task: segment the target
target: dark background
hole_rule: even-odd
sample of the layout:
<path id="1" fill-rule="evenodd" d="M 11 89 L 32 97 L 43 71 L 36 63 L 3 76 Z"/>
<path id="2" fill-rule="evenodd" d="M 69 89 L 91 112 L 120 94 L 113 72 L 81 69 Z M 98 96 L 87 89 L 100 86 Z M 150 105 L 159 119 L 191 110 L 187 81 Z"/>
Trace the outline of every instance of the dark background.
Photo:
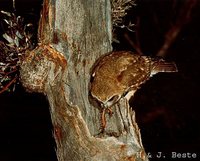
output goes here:
<path id="1" fill-rule="evenodd" d="M 166 59 L 175 61 L 179 70 L 178 73 L 159 74 L 153 77 L 138 90 L 134 98 L 130 100 L 131 107 L 136 111 L 136 118 L 140 128 L 144 147 L 146 151 L 154 154 L 158 152 L 162 152 L 166 154 L 166 158 L 160 159 L 154 158 L 150 160 L 187 160 L 200 160 L 199 152 L 200 146 L 200 128 L 199 124 L 200 120 L 199 112 L 200 104 L 200 88 L 199 84 L 200 80 L 200 65 L 199 61 L 200 57 L 200 0 L 193 9 L 189 22 L 183 26 L 178 36 L 167 52 Z M 50 118 L 48 102 L 44 95 L 33 93 L 27 93 L 19 84 L 14 93 L 4 93 L 0 95 L 0 161 L 56 161 L 55 150 L 55 144 L 52 135 L 52 127 Z M 113 43 L 114 50 L 135 50 L 129 41 L 136 41 L 136 34 L 138 35 L 141 49 L 143 54 L 154 57 L 164 42 L 165 34 L 176 21 L 180 9 L 185 0 L 138 0 L 136 6 L 128 12 L 125 23 L 130 21 L 135 24 L 139 21 L 138 29 L 134 28 L 135 32 L 131 32 L 125 28 L 123 29 L 117 28 L 115 32 L 120 43 Z M 16 6 L 17 14 L 23 16 L 27 22 L 32 22 L 37 27 L 40 11 L 42 4 L 42 0 L 16 0 Z M 196 153 L 199 158 L 193 159 L 171 159 L 170 156 L 171 151 Z M 12 0 L 0 0 L 0 10 L 8 11 L 12 11 Z M 0 30 L 1 36 L 4 30 L 1 26 Z M 130 40 L 127 39 L 126 34 L 129 35 Z"/>

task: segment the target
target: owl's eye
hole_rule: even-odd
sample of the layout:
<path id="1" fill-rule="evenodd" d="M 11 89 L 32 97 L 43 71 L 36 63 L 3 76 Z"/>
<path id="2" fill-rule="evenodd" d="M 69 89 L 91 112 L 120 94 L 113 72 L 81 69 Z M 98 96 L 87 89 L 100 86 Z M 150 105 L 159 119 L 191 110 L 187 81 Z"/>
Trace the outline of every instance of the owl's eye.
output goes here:
<path id="1" fill-rule="evenodd" d="M 119 95 L 115 95 L 109 99 L 106 103 L 105 105 L 107 109 L 108 108 L 112 106 L 116 103 L 117 103 L 117 102 L 120 98 L 120 96 Z"/>

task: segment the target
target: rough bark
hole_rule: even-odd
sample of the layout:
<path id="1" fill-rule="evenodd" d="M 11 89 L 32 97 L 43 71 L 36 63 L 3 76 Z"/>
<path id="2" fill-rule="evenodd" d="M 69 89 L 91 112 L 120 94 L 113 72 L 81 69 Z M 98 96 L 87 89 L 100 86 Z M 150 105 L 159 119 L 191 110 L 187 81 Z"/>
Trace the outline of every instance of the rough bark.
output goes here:
<path id="1" fill-rule="evenodd" d="M 92 66 L 99 57 L 112 50 L 111 43 L 112 35 L 110 2 L 106 0 L 44 0 L 43 8 L 41 16 L 38 34 L 40 43 L 34 50 L 26 53 L 26 56 L 20 70 L 21 80 L 25 88 L 31 91 L 41 92 L 46 95 L 50 105 L 50 110 L 52 121 L 54 128 L 54 135 L 57 145 L 56 149 L 58 160 L 63 161 L 72 160 L 70 161 L 85 160 L 91 161 L 100 160 L 107 160 L 111 161 L 118 160 L 147 160 L 141 141 L 140 134 L 135 120 L 135 116 L 134 112 L 130 110 L 129 105 L 126 99 L 121 99 L 119 103 L 112 107 L 114 113 L 112 117 L 107 119 L 108 123 L 105 131 L 111 135 L 107 135 L 101 136 L 97 135 L 100 131 L 101 121 L 99 108 L 92 104 L 89 92 L 90 79 Z"/>

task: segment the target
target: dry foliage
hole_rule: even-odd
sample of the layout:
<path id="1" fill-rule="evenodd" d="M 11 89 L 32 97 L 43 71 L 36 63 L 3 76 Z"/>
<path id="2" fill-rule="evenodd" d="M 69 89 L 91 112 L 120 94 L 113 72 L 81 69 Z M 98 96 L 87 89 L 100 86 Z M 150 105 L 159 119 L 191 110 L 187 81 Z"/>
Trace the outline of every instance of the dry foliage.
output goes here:
<path id="1" fill-rule="evenodd" d="M 17 14 L 8 12 L 2 11 L 1 12 L 2 16 L 3 14 L 4 20 L 3 18 L 4 24 L 5 32 L 2 36 L 4 39 L 4 41 L 0 41 L 0 93 L 1 93 L 8 90 L 8 91 L 16 89 L 15 88 L 15 84 L 19 82 L 19 69 L 21 61 L 26 50 L 30 50 L 34 48 L 34 45 L 32 41 L 32 31 L 31 33 L 32 24 L 29 23 L 27 24 L 24 23 L 24 19 L 20 16 L 16 16 L 16 15 Z"/>
<path id="2" fill-rule="evenodd" d="M 130 23 L 129 24 L 128 26 L 124 24 L 124 18 L 127 14 L 127 11 L 131 9 L 135 4 L 135 0 L 111 0 L 112 15 L 112 19 L 113 27 L 128 28 L 130 30 L 131 30 L 130 27 L 134 25 Z"/>

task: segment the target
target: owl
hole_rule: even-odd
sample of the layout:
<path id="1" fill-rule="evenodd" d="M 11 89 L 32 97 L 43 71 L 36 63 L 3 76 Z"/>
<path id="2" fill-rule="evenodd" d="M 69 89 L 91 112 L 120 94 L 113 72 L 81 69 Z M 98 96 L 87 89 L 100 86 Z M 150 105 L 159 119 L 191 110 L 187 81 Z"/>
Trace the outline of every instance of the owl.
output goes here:
<path id="1" fill-rule="evenodd" d="M 99 102 L 103 110 L 108 109 L 120 100 L 120 98 L 125 97 L 128 99 L 134 94 L 141 84 L 145 83 L 148 79 L 157 73 L 162 72 L 177 72 L 177 68 L 175 63 L 171 62 L 167 62 L 162 59 L 154 59 L 147 56 L 141 56 L 129 51 L 119 51 L 113 52 L 107 54 L 103 57 L 98 60 L 95 66 L 92 71 L 92 75 L 90 92 L 92 97 L 98 102 Z"/>
<path id="2" fill-rule="evenodd" d="M 162 59 L 153 59 L 149 57 L 145 56 L 141 56 L 129 51 L 121 51 L 117 52 L 112 52 L 101 58 L 95 66 L 92 72 L 92 76 L 91 87 L 90 92 L 93 98 L 100 102 L 102 106 L 106 107 L 106 108 L 111 106 L 119 100 L 123 96 L 127 94 L 131 91 L 135 91 L 139 88 L 141 84 L 145 83 L 148 79 L 157 73 L 162 72 L 177 72 L 177 68 L 175 63 L 171 62 L 167 62 Z"/>

